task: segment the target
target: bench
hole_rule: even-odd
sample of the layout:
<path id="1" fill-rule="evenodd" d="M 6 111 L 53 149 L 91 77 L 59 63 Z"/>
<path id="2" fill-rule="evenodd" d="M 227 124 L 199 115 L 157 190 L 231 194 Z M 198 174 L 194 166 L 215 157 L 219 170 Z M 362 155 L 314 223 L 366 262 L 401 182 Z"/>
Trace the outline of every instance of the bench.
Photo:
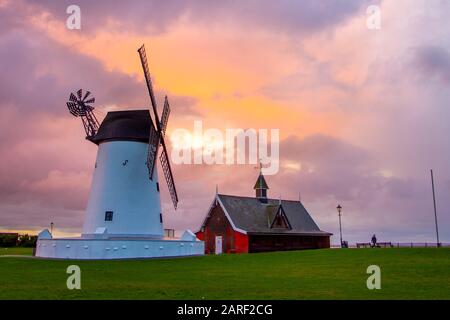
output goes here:
<path id="1" fill-rule="evenodd" d="M 382 248 L 393 247 L 393 244 L 390 242 L 377 242 L 375 246 L 375 247 Z M 374 247 L 372 243 L 356 243 L 357 248 L 367 248 Z"/>

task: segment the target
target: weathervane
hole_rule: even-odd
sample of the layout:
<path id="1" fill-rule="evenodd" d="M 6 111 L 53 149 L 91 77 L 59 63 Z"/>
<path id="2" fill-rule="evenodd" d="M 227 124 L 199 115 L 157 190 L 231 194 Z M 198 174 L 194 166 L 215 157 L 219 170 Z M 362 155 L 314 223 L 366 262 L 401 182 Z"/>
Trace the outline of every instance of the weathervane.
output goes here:
<path id="1" fill-rule="evenodd" d="M 253 167 L 256 169 L 259 169 L 260 171 L 261 174 L 262 172 L 262 168 L 263 170 L 264 166 L 262 162 L 262 160 L 260 157 L 258 160 L 258 166 Z"/>

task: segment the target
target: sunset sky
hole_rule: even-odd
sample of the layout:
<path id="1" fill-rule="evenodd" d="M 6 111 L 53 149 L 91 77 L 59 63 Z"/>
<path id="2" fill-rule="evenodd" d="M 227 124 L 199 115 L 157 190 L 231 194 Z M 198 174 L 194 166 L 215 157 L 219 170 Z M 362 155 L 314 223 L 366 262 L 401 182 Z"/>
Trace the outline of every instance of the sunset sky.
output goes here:
<path id="1" fill-rule="evenodd" d="M 80 88 L 90 90 L 96 98 L 96 111 L 100 118 L 112 110 L 143 109 L 151 107 L 137 50 L 145 42 L 158 102 L 161 107 L 164 95 L 168 94 L 172 109 L 167 135 L 179 128 L 193 130 L 194 121 L 202 120 L 204 128 L 215 128 L 224 132 L 228 128 L 280 129 L 280 169 L 278 174 L 267 177 L 270 198 L 300 199 L 322 229 L 334 233 L 333 242 L 337 243 L 339 234 L 336 205 L 343 205 L 343 225 L 344 241 L 369 241 L 374 232 L 380 241 L 432 242 L 436 240 L 429 168 L 435 171 L 437 207 L 441 242 L 450 242 L 450 18 L 450 2 L 437 0 L 337 1 L 298 0 L 272 1 L 249 0 L 241 1 L 89 1 L 85 0 L 53 1 L 0 0 L 0 230 L 17 230 L 37 233 L 54 221 L 57 235 L 80 234 L 96 155 L 97 146 L 85 140 L 81 121 L 71 116 L 65 105 L 68 95 Z M 172 165 L 180 200 L 178 209 L 174 211 L 164 181 L 161 187 L 166 228 L 198 230 L 218 187 L 220 193 L 251 196 L 258 171 L 253 165 Z M 67 8 L 71 3 L 81 7 L 81 30 L 66 29 Z M 378 5 L 381 9 L 381 29 L 372 31 L 366 25 L 368 5 Z"/>

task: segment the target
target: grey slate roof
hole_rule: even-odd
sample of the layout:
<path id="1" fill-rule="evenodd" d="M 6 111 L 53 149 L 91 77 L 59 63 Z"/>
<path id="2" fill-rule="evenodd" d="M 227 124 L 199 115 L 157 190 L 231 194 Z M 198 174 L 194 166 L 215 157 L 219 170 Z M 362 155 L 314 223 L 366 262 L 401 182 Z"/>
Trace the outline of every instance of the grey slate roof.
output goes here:
<path id="1" fill-rule="evenodd" d="M 281 200 L 281 204 L 292 229 L 269 228 L 278 210 L 280 200 L 276 199 L 269 199 L 267 204 L 261 203 L 257 198 L 225 195 L 217 194 L 219 199 L 236 228 L 241 229 L 249 233 L 293 234 L 316 235 L 330 235 L 332 234 L 320 230 L 300 201 Z"/>

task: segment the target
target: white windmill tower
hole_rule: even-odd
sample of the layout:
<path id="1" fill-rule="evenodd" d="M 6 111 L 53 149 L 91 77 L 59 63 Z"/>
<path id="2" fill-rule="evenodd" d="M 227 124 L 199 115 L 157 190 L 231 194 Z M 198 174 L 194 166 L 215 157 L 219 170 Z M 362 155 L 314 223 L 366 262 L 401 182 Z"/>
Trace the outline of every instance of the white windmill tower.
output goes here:
<path id="1" fill-rule="evenodd" d="M 91 104 L 95 102 L 95 98 L 91 98 L 88 90 L 84 96 L 81 89 L 75 94 L 71 93 L 67 105 L 71 114 L 81 118 L 86 132 L 86 139 L 98 145 L 98 151 L 81 239 L 54 239 L 46 232 L 42 233 L 38 240 L 37 256 L 95 259 L 102 258 L 122 258 L 168 256 L 203 254 L 203 242 L 197 240 L 192 232 L 186 231 L 181 239 L 163 239 L 163 224 L 156 159 L 161 144 L 162 150 L 160 157 L 161 165 L 175 209 L 177 208 L 178 198 L 164 138 L 170 112 L 170 108 L 167 96 L 165 98 L 161 121 L 159 117 L 144 46 L 138 49 L 155 118 L 151 117 L 149 110 L 137 110 L 108 112 L 100 126 L 93 112 L 94 108 Z"/>

